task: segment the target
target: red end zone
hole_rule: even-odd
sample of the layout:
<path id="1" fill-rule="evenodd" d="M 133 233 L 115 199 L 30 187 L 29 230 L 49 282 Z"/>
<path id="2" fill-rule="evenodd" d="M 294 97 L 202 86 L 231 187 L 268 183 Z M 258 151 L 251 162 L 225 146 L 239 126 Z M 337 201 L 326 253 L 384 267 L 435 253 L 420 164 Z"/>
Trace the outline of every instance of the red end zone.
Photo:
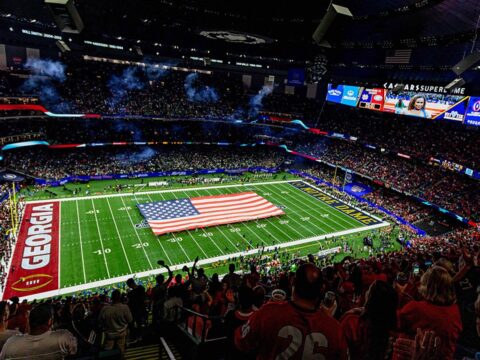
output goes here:
<path id="1" fill-rule="evenodd" d="M 60 202 L 42 202 L 44 203 L 26 204 L 22 221 L 3 297 L 5 299 L 15 296 L 22 297 L 59 289 L 59 216 Z"/>

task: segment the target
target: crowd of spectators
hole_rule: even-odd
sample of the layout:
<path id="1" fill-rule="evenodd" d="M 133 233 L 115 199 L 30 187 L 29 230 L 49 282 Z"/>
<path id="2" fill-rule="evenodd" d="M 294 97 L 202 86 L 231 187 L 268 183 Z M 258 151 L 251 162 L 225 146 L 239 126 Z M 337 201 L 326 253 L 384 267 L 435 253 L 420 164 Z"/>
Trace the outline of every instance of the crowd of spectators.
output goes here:
<path id="1" fill-rule="evenodd" d="M 463 216 L 469 219 L 478 220 L 480 215 L 480 190 L 477 180 L 441 168 L 433 167 L 412 159 L 407 160 L 397 156 L 385 155 L 373 150 L 349 142 L 333 139 L 322 138 L 296 146 L 297 151 L 320 159 L 327 163 L 348 168 L 378 181 L 387 187 L 422 198 Z"/>
<path id="2" fill-rule="evenodd" d="M 318 342 L 317 350 L 328 359 L 346 359 L 348 350 L 352 359 L 450 359 L 474 356 L 480 340 L 480 329 L 476 329 L 475 321 L 480 305 L 476 290 L 480 280 L 480 234 L 473 229 L 465 229 L 441 236 L 421 238 L 399 237 L 405 247 L 395 252 L 387 252 L 379 247 L 369 258 L 359 259 L 347 254 L 341 262 L 310 255 L 305 258 L 294 258 L 276 253 L 265 267 L 265 259 L 259 257 L 246 260 L 243 267 L 249 269 L 239 273 L 232 262 L 228 273 L 222 279 L 216 274 L 210 277 L 195 265 L 174 274 L 164 262 L 158 262 L 167 269 L 167 275 L 161 274 L 156 277 L 156 285 L 145 288 L 140 281 L 130 279 L 123 288 L 109 289 L 105 293 L 21 303 L 16 298 L 0 303 L 0 337 L 1 359 L 17 356 L 29 356 L 49 353 L 55 358 L 77 353 L 83 355 L 117 347 L 123 354 L 127 345 L 143 339 L 149 325 L 160 332 L 176 323 L 186 324 L 186 329 L 193 337 L 226 337 L 228 345 L 224 359 L 269 359 L 274 358 L 301 337 L 309 340 L 298 342 L 297 351 L 311 351 L 309 337 Z M 420 349 L 414 345 L 425 337 L 433 337 Z M 31 344 L 40 339 L 40 345 L 34 349 Z M 147 320 L 150 312 L 152 321 Z M 414 353 L 423 350 L 423 354 Z"/>
<path id="3" fill-rule="evenodd" d="M 285 159 L 285 154 L 273 148 L 265 147 L 243 148 L 225 148 L 213 146 L 186 147 L 182 146 L 160 146 L 162 147 L 104 148 L 91 148 L 83 151 L 76 149 L 69 151 L 41 149 L 11 152 L 7 156 L 7 167 L 39 178 L 56 180 L 73 175 L 88 175 L 121 174 L 167 171 L 179 171 L 205 169 L 236 169 L 261 166 L 268 168 L 275 168 L 281 166 Z"/>
<path id="4" fill-rule="evenodd" d="M 316 126 L 322 130 L 347 134 L 358 138 L 361 142 L 382 147 L 394 152 L 406 154 L 429 161 L 430 157 L 449 160 L 475 169 L 479 167 L 478 159 L 480 155 L 478 143 L 479 134 L 478 129 L 468 128 L 462 124 L 446 121 L 428 121 L 413 117 L 397 116 L 359 109 L 351 108 L 344 106 L 340 109 L 338 105 L 326 103 L 319 121 Z"/>
<path id="5" fill-rule="evenodd" d="M 8 273 L 8 267 L 9 261 L 13 253 L 15 245 L 15 237 L 12 232 L 11 219 L 11 204 L 7 201 L 2 201 L 0 204 L 0 289 L 3 289 L 5 284 Z M 20 213 L 22 211 L 23 203 L 21 201 L 17 203 L 17 213 Z M 7 186 L 3 184 L 0 188 L 3 189 Z"/>

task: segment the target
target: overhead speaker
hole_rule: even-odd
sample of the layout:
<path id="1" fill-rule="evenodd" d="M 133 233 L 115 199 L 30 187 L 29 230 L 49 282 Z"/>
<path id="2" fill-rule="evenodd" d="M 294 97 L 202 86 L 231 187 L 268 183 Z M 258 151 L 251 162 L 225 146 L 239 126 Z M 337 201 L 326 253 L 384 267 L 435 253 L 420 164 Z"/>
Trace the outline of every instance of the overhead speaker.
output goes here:
<path id="1" fill-rule="evenodd" d="M 318 45 L 326 47 L 332 47 L 329 43 L 325 38 L 330 28 L 337 17 L 337 16 L 341 16 L 345 17 L 352 18 L 353 16 L 349 9 L 346 7 L 338 5 L 331 3 L 325 15 L 320 22 L 318 26 L 314 32 L 312 36 L 313 39 Z"/>
<path id="2" fill-rule="evenodd" d="M 62 40 L 57 40 L 56 43 L 57 46 L 61 51 L 63 53 L 71 51 L 70 47 Z"/>
<path id="3" fill-rule="evenodd" d="M 452 82 L 445 86 L 445 90 L 450 91 L 457 88 L 462 87 L 466 83 L 464 79 L 462 78 L 458 78 L 452 81 Z"/>
<path id="4" fill-rule="evenodd" d="M 45 3 L 49 9 L 52 15 L 57 26 L 61 32 L 79 34 L 83 30 L 84 26 L 83 22 L 76 8 L 73 0 L 45 0 Z"/>
<path id="5" fill-rule="evenodd" d="M 453 71 L 457 76 L 461 74 L 469 69 L 479 62 L 480 62 L 480 51 L 478 51 L 472 54 L 471 54 L 465 58 L 455 65 L 452 69 Z"/>

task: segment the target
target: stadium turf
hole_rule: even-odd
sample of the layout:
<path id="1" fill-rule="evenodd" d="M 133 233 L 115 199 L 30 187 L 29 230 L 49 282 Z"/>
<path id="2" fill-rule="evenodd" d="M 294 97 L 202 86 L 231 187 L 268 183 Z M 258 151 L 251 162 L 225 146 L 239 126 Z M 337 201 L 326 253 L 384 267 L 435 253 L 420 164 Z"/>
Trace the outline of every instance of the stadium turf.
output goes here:
<path id="1" fill-rule="evenodd" d="M 109 196 L 85 199 L 64 200 L 61 204 L 61 260 L 60 283 L 62 288 L 115 277 L 157 269 L 157 260 L 161 259 L 170 264 L 178 264 L 190 262 L 197 256 L 203 259 L 240 252 L 259 245 L 269 245 L 292 241 L 366 226 L 365 225 L 323 202 L 296 188 L 289 183 L 278 183 L 261 185 L 257 184 L 240 185 L 226 188 L 185 189 L 150 193 L 125 194 L 121 196 Z M 143 218 L 136 206 L 139 203 L 191 197 L 241 192 L 247 188 L 254 191 L 273 203 L 283 208 L 285 215 L 281 217 L 183 232 L 156 237 L 150 228 L 143 223 Z"/>

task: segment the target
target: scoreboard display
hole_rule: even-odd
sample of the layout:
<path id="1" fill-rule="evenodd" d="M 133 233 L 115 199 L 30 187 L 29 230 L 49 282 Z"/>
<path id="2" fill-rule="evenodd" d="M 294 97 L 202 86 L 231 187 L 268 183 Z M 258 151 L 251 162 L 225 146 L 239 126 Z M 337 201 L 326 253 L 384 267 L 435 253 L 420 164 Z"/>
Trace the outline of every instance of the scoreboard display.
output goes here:
<path id="1" fill-rule="evenodd" d="M 410 91 L 406 91 L 394 92 L 390 89 L 382 88 L 366 88 L 357 86 L 343 85 L 336 86 L 328 84 L 326 101 L 372 110 L 425 118 L 440 121 L 453 121 L 465 124 L 471 126 L 480 126 L 480 97 L 472 97 L 458 94 L 436 93 L 430 93 Z"/>
<path id="2" fill-rule="evenodd" d="M 379 111 L 383 111 L 384 107 L 385 94 L 386 90 L 381 88 L 365 88 L 362 92 L 359 102 L 359 107 Z"/>

